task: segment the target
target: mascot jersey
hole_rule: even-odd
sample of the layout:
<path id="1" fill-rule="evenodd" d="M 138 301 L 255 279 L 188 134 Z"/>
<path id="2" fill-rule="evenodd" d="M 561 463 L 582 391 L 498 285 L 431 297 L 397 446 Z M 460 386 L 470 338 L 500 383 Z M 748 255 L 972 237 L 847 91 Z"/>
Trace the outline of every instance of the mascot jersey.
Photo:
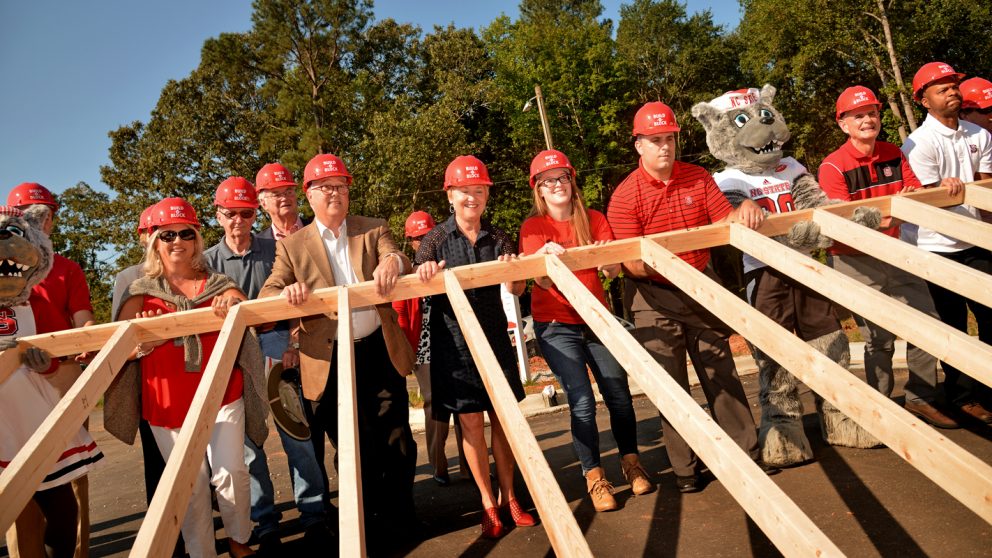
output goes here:
<path id="1" fill-rule="evenodd" d="M 808 173 L 807 169 L 794 158 L 784 157 L 771 172 L 762 174 L 747 174 L 735 168 L 728 168 L 712 176 L 723 193 L 735 191 L 741 192 L 771 214 L 788 212 L 795 209 L 792 194 L 792 187 L 798 178 Z M 743 256 L 744 272 L 747 273 L 767 265 L 746 253 Z"/>
<path id="2" fill-rule="evenodd" d="M 5 470 L 18 452 L 52 411 L 60 399 L 58 392 L 39 374 L 34 372 L 25 365 L 20 365 L 0 387 L 0 473 Z M 104 457 L 89 433 L 81 426 L 37 489 L 46 490 L 69 482 L 88 473 L 94 463 Z M 0 337 L 15 338 L 36 334 L 36 320 L 32 307 L 28 304 L 0 308 Z"/>

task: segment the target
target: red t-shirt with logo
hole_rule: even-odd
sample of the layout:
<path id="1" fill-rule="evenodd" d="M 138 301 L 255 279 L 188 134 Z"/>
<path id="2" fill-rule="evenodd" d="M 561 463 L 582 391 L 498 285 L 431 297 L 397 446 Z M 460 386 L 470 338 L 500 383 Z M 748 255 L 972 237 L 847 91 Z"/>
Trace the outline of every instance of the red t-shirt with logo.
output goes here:
<path id="1" fill-rule="evenodd" d="M 554 242 L 567 249 L 578 247 L 571 221 L 557 221 L 547 215 L 531 217 L 524 222 L 520 231 L 520 252 L 525 255 L 533 254 L 548 242 Z M 554 286 L 550 289 L 545 289 L 535 284 L 532 292 L 531 305 L 532 315 L 535 321 L 544 322 L 556 321 L 571 324 L 583 324 L 584 321 L 561 292 Z M 593 240 L 613 240 L 613 234 L 605 216 L 601 212 L 587 209 L 590 225 L 590 232 Z M 597 270 L 593 269 L 574 271 L 577 277 L 599 300 L 605 306 L 606 302 L 604 292 Z"/>
<path id="2" fill-rule="evenodd" d="M 52 269 L 43 281 L 33 288 L 29 300 L 36 317 L 36 328 L 38 334 L 57 332 L 73 328 L 72 316 L 77 312 L 85 310 L 92 311 L 89 291 L 84 272 L 78 264 L 58 254 L 54 254 Z M 53 373 L 59 367 L 60 359 L 53 359 L 52 366 L 46 373 Z"/>

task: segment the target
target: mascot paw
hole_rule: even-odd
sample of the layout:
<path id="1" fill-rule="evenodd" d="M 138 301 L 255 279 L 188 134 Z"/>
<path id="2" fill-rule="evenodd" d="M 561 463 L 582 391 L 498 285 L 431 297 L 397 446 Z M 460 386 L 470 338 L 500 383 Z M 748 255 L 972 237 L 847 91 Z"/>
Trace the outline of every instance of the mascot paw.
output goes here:
<path id="1" fill-rule="evenodd" d="M 881 223 L 882 217 L 880 210 L 872 207 L 857 207 L 854 212 L 851 220 L 857 223 L 872 229 L 878 229 Z"/>
<path id="2" fill-rule="evenodd" d="M 883 445 L 880 441 L 850 418 L 828 403 L 824 401 L 819 413 L 823 437 L 826 442 L 832 445 L 864 449 L 882 447 Z"/>
<path id="3" fill-rule="evenodd" d="M 768 424 L 762 424 L 759 434 L 759 440 L 762 450 L 762 458 L 766 463 L 779 467 L 791 466 L 813 460 L 813 453 L 803 429 L 801 420 L 786 422 L 779 422 Z"/>
<path id="4" fill-rule="evenodd" d="M 1 351 L 16 347 L 18 343 L 17 339 L 8 337 L 2 337 L 0 340 L 0 351 Z"/>
<path id="5" fill-rule="evenodd" d="M 833 243 L 832 239 L 821 234 L 820 226 L 816 223 L 811 221 L 800 221 L 792 226 L 786 236 L 786 240 L 789 245 L 798 249 L 817 249 L 830 247 Z"/>
<path id="6" fill-rule="evenodd" d="M 31 347 L 26 350 L 23 355 L 23 363 L 36 372 L 45 372 L 50 368 L 52 361 L 51 356 L 45 351 L 39 348 Z"/>

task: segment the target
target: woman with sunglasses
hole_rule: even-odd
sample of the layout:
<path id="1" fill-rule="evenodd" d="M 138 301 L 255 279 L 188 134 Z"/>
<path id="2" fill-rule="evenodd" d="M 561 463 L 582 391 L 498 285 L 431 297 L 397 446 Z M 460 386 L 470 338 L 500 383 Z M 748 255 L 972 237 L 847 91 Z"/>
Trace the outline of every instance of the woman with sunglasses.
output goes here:
<path id="1" fill-rule="evenodd" d="M 515 463 L 505 432 L 496 414 L 447 295 L 434 295 L 431 301 L 430 328 L 431 350 L 431 379 L 435 417 L 441 410 L 456 414 L 462 429 L 464 454 L 481 496 L 483 506 L 482 535 L 487 538 L 500 538 L 505 532 L 498 510 L 505 509 L 514 524 L 521 527 L 534 525 L 536 521 L 516 500 L 513 484 Z M 425 235 L 415 257 L 418 275 L 422 282 L 428 282 L 442 269 L 494 260 L 507 261 L 514 258 L 515 245 L 507 234 L 482 218 L 492 183 L 485 165 L 474 156 L 459 156 L 446 168 L 444 185 L 453 215 Z M 465 293 L 518 402 L 525 397 L 519 376 L 515 356 L 506 331 L 507 321 L 501 302 L 499 285 L 470 289 Z M 499 498 L 494 494 L 489 471 L 489 451 L 485 438 L 483 412 L 488 412 L 492 435 L 492 449 L 499 486 Z M 512 292 L 524 288 L 522 282 L 505 285 Z"/>
<path id="2" fill-rule="evenodd" d="M 639 461 L 636 437 L 636 421 L 626 373 L 604 345 L 548 277 L 538 277 L 532 292 L 531 307 L 538 344 L 550 368 L 567 394 L 570 409 L 573 446 L 587 482 L 587 489 L 597 512 L 617 509 L 613 486 L 606 478 L 600 460 L 599 433 L 596 421 L 596 402 L 587 367 L 591 370 L 609 412 L 612 431 L 621 457 L 621 471 L 637 496 L 653 490 L 653 484 Z M 575 170 L 563 152 L 548 149 L 538 154 L 531 163 L 530 177 L 534 206 L 530 217 L 523 223 L 520 233 L 520 250 L 522 254 L 563 254 L 569 248 L 592 244 L 602 244 L 614 238 L 604 214 L 585 207 L 575 182 Z M 605 305 L 605 296 L 598 272 L 611 279 L 619 274 L 619 263 L 575 272 L 577 278 Z"/>
<path id="3" fill-rule="evenodd" d="M 203 240 L 198 231 L 199 225 L 193 206 L 181 198 L 166 198 L 152 209 L 151 234 L 147 246 L 144 266 L 145 276 L 131 284 L 119 316 L 141 318 L 197 308 L 211 307 L 218 316 L 224 316 L 231 307 L 246 298 L 228 276 L 209 271 L 203 256 Z M 239 558 L 253 553 L 247 543 L 251 533 L 249 479 L 244 457 L 246 426 L 252 435 L 252 417 L 246 417 L 246 407 L 259 408 L 245 400 L 257 393 L 254 367 L 249 379 L 237 365 L 232 372 L 216 417 L 205 461 L 201 466 L 182 525 L 182 535 L 191 557 L 216 557 L 209 482 L 214 485 L 232 556 Z M 178 339 L 139 343 L 128 360 L 139 359 L 140 371 L 141 415 L 150 425 L 157 444 L 166 460 L 173 449 L 218 336 L 218 331 Z"/>

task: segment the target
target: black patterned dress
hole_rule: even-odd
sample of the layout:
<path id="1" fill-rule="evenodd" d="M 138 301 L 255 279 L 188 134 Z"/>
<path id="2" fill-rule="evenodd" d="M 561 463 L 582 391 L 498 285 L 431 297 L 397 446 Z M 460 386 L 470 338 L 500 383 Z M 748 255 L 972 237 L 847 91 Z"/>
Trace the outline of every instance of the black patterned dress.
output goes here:
<path id="1" fill-rule="evenodd" d="M 492 410 L 492 405 L 447 296 L 434 294 L 431 301 L 430 328 L 432 397 L 435 410 L 441 408 L 454 413 L 470 413 Z M 501 254 L 512 254 L 516 245 L 505 232 L 483 220 L 474 247 L 458 228 L 453 216 L 425 235 L 414 261 L 418 265 L 428 261 L 445 261 L 448 268 L 496 260 Z M 515 355 L 507 333 L 507 321 L 500 297 L 499 284 L 465 291 L 466 295 L 474 311 L 512 390 L 518 401 L 524 399 L 524 391 L 520 379 Z"/>

